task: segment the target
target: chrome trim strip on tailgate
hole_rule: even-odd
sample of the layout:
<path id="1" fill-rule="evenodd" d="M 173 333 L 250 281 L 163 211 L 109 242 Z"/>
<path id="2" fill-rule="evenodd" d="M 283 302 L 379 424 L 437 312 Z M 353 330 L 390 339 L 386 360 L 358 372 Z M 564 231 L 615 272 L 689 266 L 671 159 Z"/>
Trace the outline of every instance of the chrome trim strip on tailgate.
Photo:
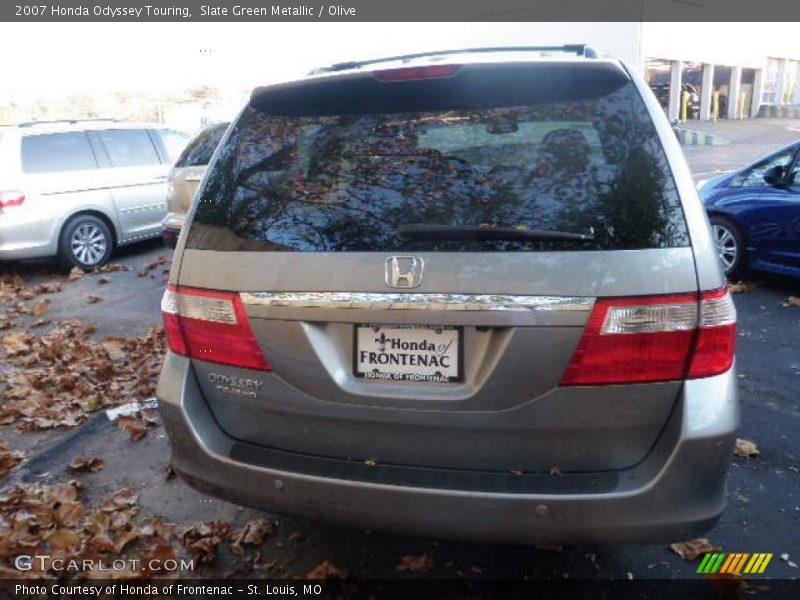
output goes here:
<path id="1" fill-rule="evenodd" d="M 243 303 L 248 305 L 275 306 L 299 308 L 371 309 L 392 310 L 469 311 L 590 311 L 596 299 L 590 297 L 531 296 L 523 295 L 484 295 L 433 293 L 381 293 L 341 292 L 241 292 L 240 296 Z"/>

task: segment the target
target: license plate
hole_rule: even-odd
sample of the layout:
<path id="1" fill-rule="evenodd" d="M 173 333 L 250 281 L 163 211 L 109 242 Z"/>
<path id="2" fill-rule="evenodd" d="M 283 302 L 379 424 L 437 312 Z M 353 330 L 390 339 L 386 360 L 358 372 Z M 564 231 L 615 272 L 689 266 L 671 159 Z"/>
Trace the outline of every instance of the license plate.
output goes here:
<path id="1" fill-rule="evenodd" d="M 375 380 L 439 383 L 457 382 L 462 380 L 462 328 L 412 325 L 356 325 L 354 351 L 354 373 L 356 377 Z"/>

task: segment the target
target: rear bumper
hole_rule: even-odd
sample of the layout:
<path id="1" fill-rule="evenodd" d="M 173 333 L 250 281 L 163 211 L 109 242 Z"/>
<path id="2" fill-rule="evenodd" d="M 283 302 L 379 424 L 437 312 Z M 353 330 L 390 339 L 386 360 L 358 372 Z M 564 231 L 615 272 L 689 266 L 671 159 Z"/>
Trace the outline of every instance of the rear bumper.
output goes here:
<path id="1" fill-rule="evenodd" d="M 56 222 L 55 218 L 37 216 L 29 211 L 22 213 L 15 213 L 12 208 L 4 212 L 0 211 L 0 260 L 13 260 L 54 256 L 57 254 L 57 235 Z"/>
<path id="2" fill-rule="evenodd" d="M 161 223 L 165 231 L 180 232 L 182 228 L 186 218 L 185 214 L 170 212 L 164 217 Z"/>
<path id="3" fill-rule="evenodd" d="M 234 459 L 239 443 L 222 432 L 203 399 L 188 360 L 168 352 L 159 384 L 158 396 L 165 425 L 172 442 L 172 465 L 190 484 L 209 493 L 245 505 L 328 520 L 373 530 L 489 542 L 531 543 L 536 542 L 605 542 L 612 541 L 665 542 L 692 538 L 712 528 L 725 506 L 725 479 L 739 417 L 735 369 L 721 376 L 687 382 L 664 432 L 645 460 L 634 467 L 617 473 L 615 488 L 599 493 L 496 493 L 369 482 L 294 472 L 261 462 Z M 569 473 L 558 478 L 568 482 Z"/>

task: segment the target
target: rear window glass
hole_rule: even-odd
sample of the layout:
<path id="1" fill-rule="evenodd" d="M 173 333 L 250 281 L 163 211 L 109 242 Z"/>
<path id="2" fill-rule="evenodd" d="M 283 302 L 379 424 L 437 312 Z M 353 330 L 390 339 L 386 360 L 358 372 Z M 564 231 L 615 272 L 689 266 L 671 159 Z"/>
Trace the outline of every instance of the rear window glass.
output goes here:
<path id="1" fill-rule="evenodd" d="M 156 165 L 160 163 L 159 157 L 147 131 L 143 129 L 111 129 L 97 131 L 98 136 L 102 142 L 107 152 L 112 165 L 116 167 L 130 167 Z"/>
<path id="2" fill-rule="evenodd" d="M 87 136 L 85 132 L 66 132 L 64 133 L 42 134 L 23 137 L 21 146 L 23 171 L 27 173 L 60 172 L 94 169 L 98 166 Z"/>
<path id="3" fill-rule="evenodd" d="M 599 78 L 548 80 L 513 71 L 478 71 L 435 83 L 382 83 L 372 79 L 351 87 L 349 104 L 345 82 L 315 103 L 306 92 L 294 105 L 291 98 L 254 100 L 235 125 L 201 193 L 187 244 L 192 248 L 306 251 L 502 251 L 556 249 L 584 250 L 657 248 L 688 245 L 688 236 L 676 188 L 653 124 L 634 85 L 619 73 Z M 532 233 L 542 231 L 584 235 L 585 239 L 538 240 Z"/>
<path id="4" fill-rule="evenodd" d="M 161 140 L 166 151 L 169 162 L 172 163 L 179 157 L 185 148 L 190 138 L 187 134 L 176 130 L 158 129 L 157 134 Z"/>
<path id="5" fill-rule="evenodd" d="M 212 156 L 224 134 L 227 128 L 227 123 L 208 127 L 201 132 L 187 144 L 174 166 L 178 168 L 182 167 L 205 166 L 209 163 Z"/>

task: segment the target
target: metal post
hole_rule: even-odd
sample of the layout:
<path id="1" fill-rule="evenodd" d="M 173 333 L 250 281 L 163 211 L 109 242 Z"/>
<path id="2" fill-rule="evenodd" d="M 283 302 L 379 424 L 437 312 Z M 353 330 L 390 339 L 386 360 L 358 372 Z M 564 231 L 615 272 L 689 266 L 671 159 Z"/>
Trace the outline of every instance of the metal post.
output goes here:
<path id="1" fill-rule="evenodd" d="M 737 66 L 731 68 L 728 103 L 728 119 L 734 119 L 739 118 L 741 82 L 742 68 Z"/>
<path id="2" fill-rule="evenodd" d="M 704 64 L 703 68 L 702 79 L 700 105 L 700 111 L 699 118 L 702 120 L 708 120 L 711 118 L 712 104 L 712 99 L 714 91 L 714 71 L 715 69 L 713 64 Z"/>
<path id="3" fill-rule="evenodd" d="M 679 119 L 681 112 L 682 71 L 683 65 L 681 61 L 671 61 L 670 84 L 669 96 L 668 115 L 670 120 Z"/>
<path id="4" fill-rule="evenodd" d="M 753 89 L 750 116 L 754 118 L 757 117 L 760 109 L 763 92 L 764 76 L 764 69 L 756 69 Z"/>
<path id="5" fill-rule="evenodd" d="M 688 91 L 683 90 L 681 94 L 681 114 L 680 118 L 681 122 L 686 122 L 688 119 L 688 105 L 689 95 L 690 95 Z"/>
<path id="6" fill-rule="evenodd" d="M 714 122 L 718 121 L 719 117 L 719 104 L 720 92 L 715 90 L 712 96 L 711 118 Z"/>

